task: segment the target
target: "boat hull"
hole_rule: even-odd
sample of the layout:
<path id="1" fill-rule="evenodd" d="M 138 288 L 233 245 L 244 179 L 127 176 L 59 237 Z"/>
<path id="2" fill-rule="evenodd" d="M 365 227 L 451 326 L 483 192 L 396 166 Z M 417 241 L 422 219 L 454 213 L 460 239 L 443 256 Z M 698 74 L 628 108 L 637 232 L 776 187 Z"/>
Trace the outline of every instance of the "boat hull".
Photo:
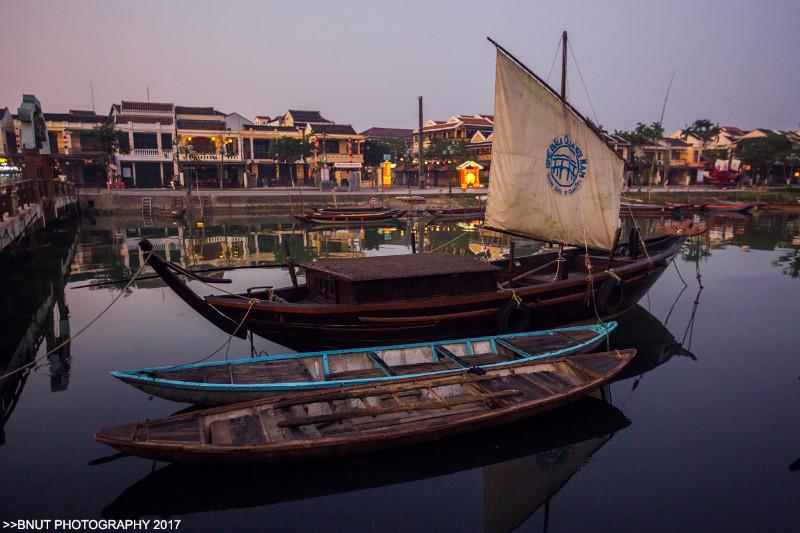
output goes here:
<path id="1" fill-rule="evenodd" d="M 231 404 L 295 392 L 319 391 L 347 386 L 395 382 L 412 377 L 443 375 L 459 372 L 464 368 L 437 354 L 436 347 L 441 346 L 456 352 L 461 361 L 467 366 L 494 368 L 511 365 L 524 359 L 539 360 L 589 352 L 599 346 L 616 327 L 616 321 L 610 323 L 494 337 L 484 337 L 446 342 L 413 344 L 370 348 L 366 350 L 341 350 L 280 355 L 112 372 L 113 376 L 149 395 L 175 401 L 207 406 Z M 373 361 L 364 356 L 367 350 L 393 374 L 380 371 Z M 345 369 L 343 374 L 329 371 Z"/>
<path id="2" fill-rule="evenodd" d="M 486 375 L 478 376 L 462 371 L 459 375 L 430 379 L 412 379 L 393 388 L 378 386 L 351 387 L 324 394 L 313 393 L 237 404 L 179 415 L 160 420 L 129 424 L 103 429 L 94 435 L 96 440 L 131 455 L 170 462 L 227 464 L 246 463 L 272 463 L 341 457 L 430 442 L 515 422 L 569 404 L 598 390 L 622 370 L 635 354 L 635 349 L 584 356 L 578 362 L 562 359 L 540 362 L 522 361 L 511 367 L 487 371 Z M 457 405 L 473 405 L 467 409 L 451 409 L 446 399 L 422 400 L 426 416 L 420 417 L 412 402 L 385 409 L 346 407 L 356 398 L 363 398 L 362 405 L 370 405 L 407 392 L 444 389 L 453 386 Z M 332 415 L 310 415 L 311 406 L 324 404 L 342 406 Z M 561 377 L 560 385 L 554 385 L 553 378 L 535 378 L 538 373 Z M 342 418 L 351 421 L 348 426 L 335 421 Z M 288 412 L 293 407 L 299 408 L 295 415 Z M 213 431 L 214 423 L 224 434 Z M 541 387 L 543 383 L 551 383 L 546 390 Z"/>
<path id="3" fill-rule="evenodd" d="M 575 272 L 565 280 L 532 282 L 522 286 L 482 293 L 401 300 L 362 304 L 348 304 L 260 301 L 253 303 L 245 296 L 210 296 L 205 298 L 205 307 L 197 305 L 197 298 L 188 298 L 181 292 L 177 293 L 204 316 L 216 319 L 215 324 L 240 334 L 249 331 L 299 351 L 375 346 L 495 335 L 519 330 L 505 328 L 499 314 L 516 299 L 530 312 L 530 321 L 521 331 L 536 330 L 597 321 L 607 321 L 623 314 L 636 305 L 680 251 L 684 236 L 674 235 L 645 241 L 649 256 L 614 268 L 614 273 L 595 269 L 591 282 L 586 280 L 585 270 Z M 621 295 L 615 309 L 606 309 L 601 305 L 603 284 L 612 277 L 621 280 Z M 592 251 L 593 263 L 606 266 L 609 258 L 601 252 Z M 536 255 L 536 261 L 553 261 L 556 252 Z M 572 260 L 582 265 L 582 250 L 574 250 Z M 157 269 L 160 274 L 170 276 L 169 269 Z M 185 285 L 173 283 L 178 289 L 186 289 Z M 509 262 L 497 262 L 502 269 Z M 153 255 L 153 262 L 164 261 Z"/>

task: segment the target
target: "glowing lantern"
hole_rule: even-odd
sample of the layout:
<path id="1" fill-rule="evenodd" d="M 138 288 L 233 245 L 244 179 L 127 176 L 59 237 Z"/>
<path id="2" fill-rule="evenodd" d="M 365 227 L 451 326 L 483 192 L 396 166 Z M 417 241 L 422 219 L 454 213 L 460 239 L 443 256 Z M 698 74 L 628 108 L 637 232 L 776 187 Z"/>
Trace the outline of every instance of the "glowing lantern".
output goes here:
<path id="1" fill-rule="evenodd" d="M 383 188 L 387 188 L 391 186 L 392 180 L 392 169 L 397 166 L 389 161 L 384 161 L 382 164 L 382 168 L 381 170 L 382 174 L 382 178 Z"/>

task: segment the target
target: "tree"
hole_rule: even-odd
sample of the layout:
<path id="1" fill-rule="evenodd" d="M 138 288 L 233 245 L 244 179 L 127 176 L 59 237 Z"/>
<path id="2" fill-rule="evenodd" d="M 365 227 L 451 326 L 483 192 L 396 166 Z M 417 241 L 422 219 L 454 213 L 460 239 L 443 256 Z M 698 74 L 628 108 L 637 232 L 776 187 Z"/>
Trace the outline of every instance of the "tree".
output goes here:
<path id="1" fill-rule="evenodd" d="M 648 125 L 639 122 L 635 128 L 629 131 L 623 130 L 615 130 L 614 134 L 621 137 L 631 143 L 633 169 L 637 177 L 637 181 L 641 187 L 640 177 L 643 169 L 649 166 L 651 167 L 647 175 L 649 182 L 656 159 L 648 160 L 642 148 L 646 145 L 651 144 L 657 145 L 662 138 L 664 133 L 664 129 L 660 122 L 656 121 Z"/>
<path id="2" fill-rule="evenodd" d="M 91 146 L 95 147 L 99 154 L 98 158 L 108 174 L 110 164 L 115 153 L 127 154 L 130 150 L 127 144 L 127 135 L 116 128 L 113 121 L 109 120 L 104 123 L 97 126 L 85 134 L 86 138 Z"/>
<path id="3" fill-rule="evenodd" d="M 290 180 L 294 186 L 295 180 L 292 169 L 298 161 L 304 161 L 312 152 L 311 143 L 304 138 L 298 139 L 284 136 L 274 140 L 270 144 L 269 153 L 269 157 L 275 161 L 276 167 L 276 176 L 280 178 L 280 163 L 290 163 Z"/>
<path id="4" fill-rule="evenodd" d="M 448 182 L 451 193 L 452 191 L 452 179 L 455 174 L 454 167 L 470 159 L 469 143 L 463 139 L 445 139 L 437 138 L 432 140 L 425 152 L 425 158 L 430 159 L 444 161 L 448 161 Z"/>
<path id="5" fill-rule="evenodd" d="M 368 166 L 376 166 L 382 163 L 384 154 L 392 154 L 392 148 L 389 143 L 382 140 L 369 139 L 364 142 L 364 163 Z"/>
<path id="6" fill-rule="evenodd" d="M 780 159 L 783 153 L 791 153 L 792 147 L 791 141 L 783 135 L 771 135 L 766 137 L 746 139 L 739 142 L 737 149 L 737 153 L 745 163 L 750 165 L 754 170 L 758 170 L 763 172 L 765 178 L 774 165 L 781 163 Z"/>
<path id="7" fill-rule="evenodd" d="M 701 150 L 705 158 L 706 145 L 711 141 L 717 140 L 721 129 L 718 124 L 715 124 L 708 119 L 696 119 L 692 125 L 688 125 L 683 129 L 681 131 L 681 138 L 685 141 L 691 136 L 693 136 L 701 141 Z M 706 159 L 707 161 L 711 159 Z"/>

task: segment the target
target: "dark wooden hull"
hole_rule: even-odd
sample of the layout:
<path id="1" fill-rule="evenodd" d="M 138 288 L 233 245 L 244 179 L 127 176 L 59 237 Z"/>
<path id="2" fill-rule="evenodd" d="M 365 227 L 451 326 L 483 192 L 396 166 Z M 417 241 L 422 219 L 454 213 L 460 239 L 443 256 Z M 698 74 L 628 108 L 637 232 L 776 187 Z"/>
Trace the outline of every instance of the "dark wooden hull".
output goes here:
<path id="1" fill-rule="evenodd" d="M 485 214 L 485 208 L 481 207 L 466 207 L 464 208 L 429 208 L 425 210 L 429 215 L 439 218 L 459 218 L 472 216 L 481 217 Z"/>
<path id="2" fill-rule="evenodd" d="M 583 250 L 573 250 L 566 254 L 577 270 L 565 280 L 552 281 L 553 273 L 548 273 L 543 278 L 510 290 L 502 289 L 483 293 L 408 300 L 395 299 L 386 302 L 365 304 L 335 304 L 307 302 L 287 297 L 288 302 L 262 301 L 251 305 L 247 299 L 230 296 L 210 296 L 204 299 L 207 309 L 196 307 L 198 298 L 187 301 L 195 309 L 219 320 L 219 313 L 228 319 L 223 325 L 243 323 L 242 328 L 291 348 L 301 350 L 360 347 L 463 338 L 504 333 L 497 315 L 516 295 L 530 312 L 531 319 L 525 330 L 543 329 L 599 320 L 609 320 L 624 313 L 635 305 L 657 280 L 681 248 L 685 236 L 673 235 L 649 240 L 645 242 L 649 256 L 623 263 L 615 262 L 613 273 L 622 280 L 622 294 L 616 309 L 596 312 L 594 301 L 599 301 L 601 285 L 612 276 L 603 270 L 609 259 L 604 252 L 592 251 L 592 261 L 596 265 L 592 285 L 587 282 L 583 262 Z M 556 256 L 554 252 L 519 259 L 521 266 L 514 266 L 514 272 L 528 268 L 528 262 L 549 262 Z M 301 294 L 304 289 L 302 285 L 299 289 L 279 289 L 275 292 L 281 296 L 283 290 Z M 495 263 L 502 268 L 508 269 L 507 259 Z M 171 275 L 168 268 L 161 268 L 159 274 Z M 151 264 L 164 261 L 154 255 Z"/>
<path id="3" fill-rule="evenodd" d="M 705 210 L 711 213 L 740 213 L 742 214 L 747 213 L 755 207 L 755 204 L 708 204 L 705 208 Z"/>
<path id="4" fill-rule="evenodd" d="M 407 211 L 395 210 L 381 212 L 352 212 L 354 213 L 318 212 L 308 213 L 304 215 L 296 215 L 295 218 L 305 222 L 320 224 L 331 224 L 354 223 L 365 224 L 363 223 L 383 222 L 397 219 L 405 215 Z"/>
<path id="5" fill-rule="evenodd" d="M 671 216 L 680 213 L 680 208 L 673 205 L 661 204 L 641 204 L 631 203 L 631 204 L 622 204 L 620 211 L 620 216 Z"/>
<path id="6" fill-rule="evenodd" d="M 271 463 L 340 457 L 436 441 L 514 422 L 566 405 L 590 394 L 604 385 L 626 366 L 635 354 L 635 349 L 598 354 L 589 354 L 539 363 L 522 362 L 507 368 L 487 371 L 485 375 L 476 376 L 466 371 L 460 375 L 435 379 L 413 379 L 391 387 L 372 386 L 347 388 L 324 394 L 311 393 L 192 412 L 163 419 L 102 429 L 95 436 L 95 440 L 132 455 L 171 462 L 206 463 Z M 313 415 L 310 408 L 324 405 L 334 408 L 331 415 Z M 356 398 L 365 406 L 395 404 L 384 408 L 359 407 Z M 430 400 L 433 388 L 440 391 Z M 411 399 L 411 394 L 419 394 L 419 400 Z M 450 386 L 452 393 L 444 392 Z"/>

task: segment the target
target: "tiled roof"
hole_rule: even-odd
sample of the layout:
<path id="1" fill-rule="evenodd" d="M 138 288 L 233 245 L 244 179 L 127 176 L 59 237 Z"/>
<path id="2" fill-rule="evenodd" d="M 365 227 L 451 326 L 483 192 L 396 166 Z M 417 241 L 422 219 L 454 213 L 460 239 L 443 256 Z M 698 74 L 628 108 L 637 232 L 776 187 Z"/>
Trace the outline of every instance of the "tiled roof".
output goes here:
<path id="1" fill-rule="evenodd" d="M 126 123 L 130 122 L 140 124 L 156 124 L 169 125 L 173 124 L 173 117 L 144 115 L 117 115 L 117 123 Z"/>
<path id="2" fill-rule="evenodd" d="M 183 115 L 196 115 L 219 116 L 224 116 L 225 114 L 221 112 L 216 110 L 212 107 L 202 107 L 180 106 L 175 106 L 175 113 Z"/>
<path id="3" fill-rule="evenodd" d="M 68 114 L 76 115 L 80 115 L 95 116 L 98 114 L 94 111 L 90 110 L 77 110 L 70 109 Z"/>
<path id="4" fill-rule="evenodd" d="M 245 124 L 243 126 L 244 130 L 265 131 L 278 131 L 295 132 L 300 130 L 296 127 L 290 126 L 264 125 Z"/>
<path id="5" fill-rule="evenodd" d="M 263 116 L 259 115 L 260 116 L 256 116 L 255 119 L 264 120 L 268 121 L 271 120 L 271 117 L 267 116 Z"/>
<path id="6" fill-rule="evenodd" d="M 312 133 L 340 134 L 341 135 L 356 135 L 357 133 L 351 125 L 326 123 L 327 124 L 311 124 Z"/>
<path id="7" fill-rule="evenodd" d="M 299 110 L 291 110 L 291 108 L 288 112 L 292 117 L 295 122 L 306 123 L 331 123 L 333 122 L 323 117 L 319 111 Z"/>
<path id="8" fill-rule="evenodd" d="M 673 147 L 681 147 L 683 148 L 692 146 L 692 144 L 681 140 L 680 139 L 664 137 L 662 140 L 667 144 Z"/>
<path id="9" fill-rule="evenodd" d="M 401 128 L 394 128 L 372 127 L 360 133 L 362 135 L 368 138 L 402 139 L 411 138 L 413 130 Z"/>
<path id="10" fill-rule="evenodd" d="M 177 120 L 177 129 L 188 130 L 224 131 L 226 130 L 225 123 L 221 121 L 205 120 Z"/>
<path id="11" fill-rule="evenodd" d="M 66 113 L 44 113 L 44 117 L 46 121 L 57 122 L 67 122 L 90 123 L 101 123 L 106 121 L 107 117 L 99 115 L 89 115 Z"/>
<path id="12" fill-rule="evenodd" d="M 145 112 L 168 113 L 172 113 L 173 109 L 173 103 L 139 102 L 122 101 L 120 108 L 121 112 Z"/>

